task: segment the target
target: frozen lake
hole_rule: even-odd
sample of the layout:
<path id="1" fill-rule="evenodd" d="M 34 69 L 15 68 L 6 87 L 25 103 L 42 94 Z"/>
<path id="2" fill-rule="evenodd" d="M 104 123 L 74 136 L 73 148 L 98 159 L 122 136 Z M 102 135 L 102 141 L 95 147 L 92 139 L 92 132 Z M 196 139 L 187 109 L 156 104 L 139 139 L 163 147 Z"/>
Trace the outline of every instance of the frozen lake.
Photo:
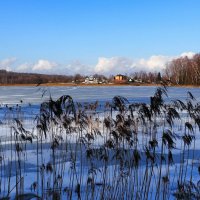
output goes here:
<path id="1" fill-rule="evenodd" d="M 98 87 L 92 86 L 81 87 L 83 86 L 71 87 L 62 86 L 50 87 L 35 87 L 31 86 L 27 87 L 21 87 L 17 86 L 11 87 L 4 86 L 0 88 L 0 104 L 2 108 L 0 111 L 0 116 L 4 115 L 5 111 L 5 105 L 12 106 L 21 105 L 21 111 L 25 113 L 27 118 L 31 118 L 36 115 L 39 111 L 39 107 L 41 103 L 47 100 L 51 97 L 55 100 L 64 95 L 69 95 L 73 98 L 74 102 L 86 102 L 88 103 L 97 101 L 103 105 L 107 102 L 111 102 L 114 96 L 122 96 L 128 99 L 130 103 L 149 103 L 151 95 L 152 97 L 157 87 L 153 86 L 102 86 Z M 164 100 L 167 102 L 178 99 L 184 101 L 187 97 L 187 92 L 190 91 L 195 97 L 199 102 L 200 98 L 200 88 L 189 88 L 170 87 L 168 90 L 168 97 Z"/>
<path id="2" fill-rule="evenodd" d="M 70 87 L 63 86 L 51 87 L 35 87 L 31 86 L 27 87 L 18 87 L 20 86 L 9 87 L 3 86 L 5 87 L 0 87 L 0 105 L 2 109 L 0 109 L 0 117 L 4 116 L 5 112 L 7 106 L 16 108 L 16 105 L 19 105 L 21 110 L 26 118 L 32 118 L 39 113 L 39 108 L 41 103 L 47 100 L 51 97 L 55 100 L 64 95 L 69 95 L 73 98 L 74 102 L 88 103 L 98 101 L 100 105 L 105 105 L 106 102 L 111 102 L 113 97 L 118 95 L 127 98 L 130 103 L 150 103 L 150 98 L 154 93 L 157 87 L 153 86 L 101 86 L 97 87 L 93 86 L 89 86 L 83 87 L 84 86 Z M 168 97 L 164 98 L 166 102 L 177 99 L 185 101 L 187 97 L 187 92 L 190 91 L 195 97 L 200 102 L 200 88 L 196 88 L 170 87 L 168 90 Z"/>
<path id="3" fill-rule="evenodd" d="M 0 87 L 0 104 L 13 104 L 11 105 L 21 104 L 22 100 L 24 102 L 22 104 L 29 104 L 29 103 L 37 105 L 46 100 L 49 99 L 50 95 L 51 95 L 53 99 L 56 99 L 63 95 L 69 95 L 77 102 L 89 102 L 98 100 L 99 102 L 103 102 L 110 101 L 114 96 L 119 95 L 127 98 L 131 102 L 142 102 L 149 103 L 149 97 L 153 95 L 155 91 L 156 87 L 154 86 L 113 86 L 105 87 L 107 86 L 96 87 L 92 86 L 82 87 L 76 86 L 78 87 L 65 87 L 67 86 L 59 87 L 8 87 Z M 170 100 L 177 99 L 184 100 L 187 96 L 187 92 L 189 91 L 200 101 L 200 88 L 187 88 L 169 87 L 168 90 L 168 95 Z"/>

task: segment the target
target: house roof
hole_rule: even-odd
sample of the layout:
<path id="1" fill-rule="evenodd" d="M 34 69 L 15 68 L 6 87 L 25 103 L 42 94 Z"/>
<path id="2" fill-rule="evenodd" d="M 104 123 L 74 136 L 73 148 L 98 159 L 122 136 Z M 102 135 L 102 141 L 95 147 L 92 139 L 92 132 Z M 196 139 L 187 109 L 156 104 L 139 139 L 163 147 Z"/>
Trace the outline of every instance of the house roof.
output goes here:
<path id="1" fill-rule="evenodd" d="M 118 74 L 116 75 L 114 76 L 124 76 L 126 75 Z"/>

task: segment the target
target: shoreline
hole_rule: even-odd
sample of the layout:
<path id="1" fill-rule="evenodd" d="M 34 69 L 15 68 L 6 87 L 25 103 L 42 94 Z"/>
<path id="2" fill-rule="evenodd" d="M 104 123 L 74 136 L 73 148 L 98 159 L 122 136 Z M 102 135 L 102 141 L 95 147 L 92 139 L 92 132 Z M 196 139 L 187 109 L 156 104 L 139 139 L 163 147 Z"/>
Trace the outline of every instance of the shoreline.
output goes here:
<path id="1" fill-rule="evenodd" d="M 93 83 L 88 84 L 80 83 L 81 84 L 69 83 L 46 83 L 42 84 L 0 84 L 0 87 L 33 87 L 42 87 L 40 86 L 49 87 L 59 87 L 63 86 L 70 87 L 92 87 L 90 86 L 99 87 L 104 87 L 121 86 L 138 86 L 136 87 L 145 86 L 149 87 L 153 86 L 158 87 L 162 85 L 160 84 L 146 84 L 148 83 L 140 84 L 136 83 L 130 84 L 116 83 L 98 84 L 91 84 Z M 168 85 L 168 87 L 172 87 L 189 88 L 200 88 L 200 86 L 194 85 Z"/>

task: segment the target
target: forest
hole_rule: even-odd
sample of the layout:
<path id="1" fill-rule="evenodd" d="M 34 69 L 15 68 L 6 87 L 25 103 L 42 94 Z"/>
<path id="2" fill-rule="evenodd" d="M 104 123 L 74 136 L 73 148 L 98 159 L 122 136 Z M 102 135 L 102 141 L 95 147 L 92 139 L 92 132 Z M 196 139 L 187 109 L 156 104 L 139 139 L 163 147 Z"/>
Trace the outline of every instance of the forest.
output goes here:
<path id="1" fill-rule="evenodd" d="M 175 85 L 200 85 L 200 54 L 196 54 L 191 58 L 185 57 L 181 57 L 173 60 L 167 64 L 164 73 L 165 79 L 167 79 L 172 83 Z"/>
<path id="2" fill-rule="evenodd" d="M 38 84 L 51 82 L 55 83 L 60 82 L 69 82 L 73 80 L 73 78 L 72 76 L 58 75 L 51 75 L 39 74 L 27 73 L 23 73 L 9 72 L 5 70 L 0 70 L 0 84 Z"/>

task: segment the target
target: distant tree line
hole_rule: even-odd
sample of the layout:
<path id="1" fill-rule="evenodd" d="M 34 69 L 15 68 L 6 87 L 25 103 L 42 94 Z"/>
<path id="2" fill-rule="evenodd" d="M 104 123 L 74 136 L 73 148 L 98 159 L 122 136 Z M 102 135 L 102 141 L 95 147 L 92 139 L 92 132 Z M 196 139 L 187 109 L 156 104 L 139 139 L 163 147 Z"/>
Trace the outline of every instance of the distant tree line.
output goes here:
<path id="1" fill-rule="evenodd" d="M 133 80 L 133 82 L 137 82 L 150 83 L 158 83 L 162 80 L 161 73 L 159 72 L 152 72 L 138 71 L 140 72 L 135 72 L 130 75 L 130 76 Z"/>
<path id="2" fill-rule="evenodd" d="M 185 57 L 181 57 L 173 60 L 169 63 L 167 65 L 164 74 L 165 79 L 169 80 L 171 83 L 179 85 L 200 85 L 200 54 L 196 54 L 191 58 Z"/>
<path id="3" fill-rule="evenodd" d="M 53 82 L 52 83 L 64 82 L 62 83 L 72 82 L 73 78 L 73 76 L 57 75 L 36 74 L 28 73 L 23 73 L 9 72 L 5 70 L 0 70 L 0 84 L 36 84 L 49 83 Z"/>
<path id="4" fill-rule="evenodd" d="M 0 70 L 0 84 L 34 84 L 55 83 L 77 83 L 77 84 L 81 83 L 85 81 L 86 76 L 80 74 L 70 75 L 49 75 L 45 74 L 27 73 L 22 73 L 12 72 L 4 70 Z M 133 72 L 130 76 L 126 76 L 127 78 L 127 84 L 131 78 L 132 82 L 137 82 L 137 81 L 145 83 L 158 83 L 161 79 L 161 75 L 162 74 L 154 72 L 156 73 L 142 71 L 138 72 Z M 103 75 L 97 74 L 95 74 L 91 77 L 98 79 L 99 81 L 106 82 L 113 82 L 114 80 L 114 75 L 107 77 Z"/>
<path id="5" fill-rule="evenodd" d="M 72 82 L 76 83 L 80 83 L 84 81 L 86 77 L 80 74 L 75 74 L 74 76 L 70 75 L 49 75 L 45 74 L 27 73 L 23 73 L 11 72 L 4 70 L 0 70 L 0 84 L 35 84 L 54 83 L 72 83 Z M 94 77 L 99 79 L 100 80 L 105 79 L 103 80 L 107 80 L 106 76 L 95 74 Z"/>

